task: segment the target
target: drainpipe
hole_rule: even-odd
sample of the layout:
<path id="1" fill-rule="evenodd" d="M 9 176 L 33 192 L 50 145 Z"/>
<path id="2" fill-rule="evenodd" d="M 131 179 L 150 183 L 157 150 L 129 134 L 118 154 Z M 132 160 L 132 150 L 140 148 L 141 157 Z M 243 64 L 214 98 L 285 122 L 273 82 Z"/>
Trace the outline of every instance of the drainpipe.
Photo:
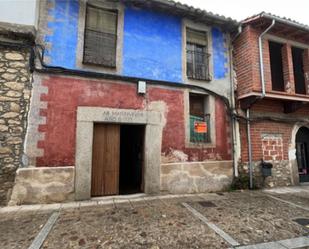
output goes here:
<path id="1" fill-rule="evenodd" d="M 247 137 L 248 149 L 249 173 L 249 188 L 252 189 L 253 189 L 253 173 L 252 156 L 252 147 L 251 140 L 250 123 L 250 110 L 249 107 L 246 111 L 247 127 Z"/>
<path id="2" fill-rule="evenodd" d="M 264 98 L 266 94 L 265 85 L 264 67 L 263 54 L 263 38 L 266 33 L 274 26 L 276 21 L 273 18 L 270 26 L 260 35 L 258 39 L 259 47 L 259 63 L 260 67 L 261 87 L 262 91 L 260 99 Z M 247 126 L 247 137 L 248 149 L 249 169 L 249 177 L 250 183 L 249 181 L 250 186 L 249 186 L 251 190 L 253 187 L 253 174 L 252 155 L 251 132 L 250 129 L 250 107 L 246 110 Z"/>
<path id="3" fill-rule="evenodd" d="M 265 82 L 264 69 L 263 52 L 263 36 L 274 26 L 276 21 L 273 18 L 271 25 L 260 35 L 258 40 L 259 44 L 259 47 L 260 69 L 261 82 L 262 92 L 261 98 L 264 98 L 265 96 Z"/>
<path id="4" fill-rule="evenodd" d="M 234 70 L 233 63 L 233 43 L 240 34 L 241 34 L 242 30 L 241 24 L 238 28 L 238 32 L 237 33 L 230 42 L 229 56 L 230 60 L 230 75 L 231 91 L 230 96 L 231 102 L 231 106 L 232 114 L 237 114 L 235 108 L 235 93 L 234 95 L 235 90 L 234 73 L 233 75 Z M 234 176 L 237 177 L 239 176 L 237 161 L 236 149 L 237 147 L 237 133 L 236 124 L 237 120 L 235 119 L 234 115 L 231 115 L 231 126 L 232 132 L 231 136 L 232 142 L 232 152 L 233 160 Z"/>

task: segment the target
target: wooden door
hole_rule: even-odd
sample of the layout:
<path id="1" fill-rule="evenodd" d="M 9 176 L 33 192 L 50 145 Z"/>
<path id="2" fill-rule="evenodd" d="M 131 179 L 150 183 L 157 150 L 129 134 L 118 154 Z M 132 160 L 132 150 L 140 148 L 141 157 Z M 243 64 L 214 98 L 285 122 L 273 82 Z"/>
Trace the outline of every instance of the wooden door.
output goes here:
<path id="1" fill-rule="evenodd" d="M 92 163 L 91 195 L 96 196 L 115 195 L 119 193 L 119 172 L 120 150 L 120 126 L 112 124 L 95 124 L 94 129 Z"/>

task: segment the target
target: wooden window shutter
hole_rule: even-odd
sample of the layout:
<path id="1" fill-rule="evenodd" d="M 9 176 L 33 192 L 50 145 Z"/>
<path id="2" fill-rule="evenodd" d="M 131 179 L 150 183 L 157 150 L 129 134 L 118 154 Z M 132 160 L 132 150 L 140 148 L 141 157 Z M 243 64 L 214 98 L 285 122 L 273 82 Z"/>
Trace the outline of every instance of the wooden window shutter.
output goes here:
<path id="1" fill-rule="evenodd" d="M 194 29 L 187 29 L 187 43 L 198 44 L 198 45 L 207 46 L 207 36 L 206 32 L 193 30 Z"/>
<path id="2" fill-rule="evenodd" d="M 94 7 L 87 5 L 86 21 L 84 39 L 84 52 L 83 63 L 85 63 L 110 67 L 116 67 L 116 57 L 117 35 L 117 11 L 111 10 L 107 10 Z"/>

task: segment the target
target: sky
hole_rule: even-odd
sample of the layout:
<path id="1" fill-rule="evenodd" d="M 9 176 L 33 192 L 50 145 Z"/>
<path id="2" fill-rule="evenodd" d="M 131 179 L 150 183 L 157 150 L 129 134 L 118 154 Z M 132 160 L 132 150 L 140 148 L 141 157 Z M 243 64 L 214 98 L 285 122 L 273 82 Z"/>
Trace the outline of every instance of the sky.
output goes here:
<path id="1" fill-rule="evenodd" d="M 177 1 L 215 13 L 230 17 L 239 21 L 263 11 L 271 13 L 283 17 L 287 17 L 304 24 L 309 25 L 309 0 L 258 0 L 186 0 L 175 0 Z M 33 6 L 36 0 L 0 0 L 0 21 L 13 21 L 24 24 L 33 24 L 35 15 Z M 14 13 L 7 11 L 13 7 L 11 6 L 16 6 L 16 2 L 19 3 L 19 8 Z M 32 11 L 29 11 L 30 7 Z M 26 14 L 27 11 L 28 17 Z"/>
<path id="2" fill-rule="evenodd" d="M 304 24 L 309 25 L 309 0 L 296 0 L 292 1 L 282 0 L 254 0 L 256 1 L 248 0 L 177 0 L 182 3 L 183 3 L 209 11 L 214 13 L 223 15 L 227 17 L 231 17 L 239 21 L 244 19 L 248 17 L 259 13 L 263 11 L 271 13 L 282 17 L 286 17 Z"/>

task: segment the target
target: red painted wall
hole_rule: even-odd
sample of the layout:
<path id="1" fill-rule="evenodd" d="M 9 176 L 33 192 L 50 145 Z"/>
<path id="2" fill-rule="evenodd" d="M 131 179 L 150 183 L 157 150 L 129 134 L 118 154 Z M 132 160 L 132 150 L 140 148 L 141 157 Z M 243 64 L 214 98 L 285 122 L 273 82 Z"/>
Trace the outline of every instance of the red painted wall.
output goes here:
<path id="1" fill-rule="evenodd" d="M 68 77 L 59 77 L 51 76 L 42 79 L 42 84 L 48 88 L 48 94 L 41 95 L 41 100 L 48 102 L 47 109 L 42 109 L 40 115 L 46 117 L 46 125 L 39 125 L 39 131 L 45 133 L 45 139 L 38 142 L 38 147 L 44 150 L 44 156 L 37 158 L 37 166 L 69 166 L 75 164 L 76 117 L 76 111 L 78 106 L 90 106 L 105 107 L 127 109 L 144 109 L 146 106 L 146 102 L 159 101 L 165 101 L 167 108 L 166 117 L 167 123 L 163 130 L 162 153 L 167 154 L 174 150 L 180 150 L 188 154 L 189 161 L 197 161 L 211 159 L 231 160 L 229 124 L 226 119 L 226 113 L 224 105 L 220 100 L 216 100 L 216 122 L 215 126 L 216 130 L 216 147 L 209 149 L 190 149 L 185 147 L 185 132 L 184 109 L 184 91 L 177 89 L 169 89 L 158 86 L 148 86 L 147 101 L 145 97 L 136 94 L 136 85 L 134 84 L 119 82 L 112 82 L 104 80 L 92 80 Z"/>

